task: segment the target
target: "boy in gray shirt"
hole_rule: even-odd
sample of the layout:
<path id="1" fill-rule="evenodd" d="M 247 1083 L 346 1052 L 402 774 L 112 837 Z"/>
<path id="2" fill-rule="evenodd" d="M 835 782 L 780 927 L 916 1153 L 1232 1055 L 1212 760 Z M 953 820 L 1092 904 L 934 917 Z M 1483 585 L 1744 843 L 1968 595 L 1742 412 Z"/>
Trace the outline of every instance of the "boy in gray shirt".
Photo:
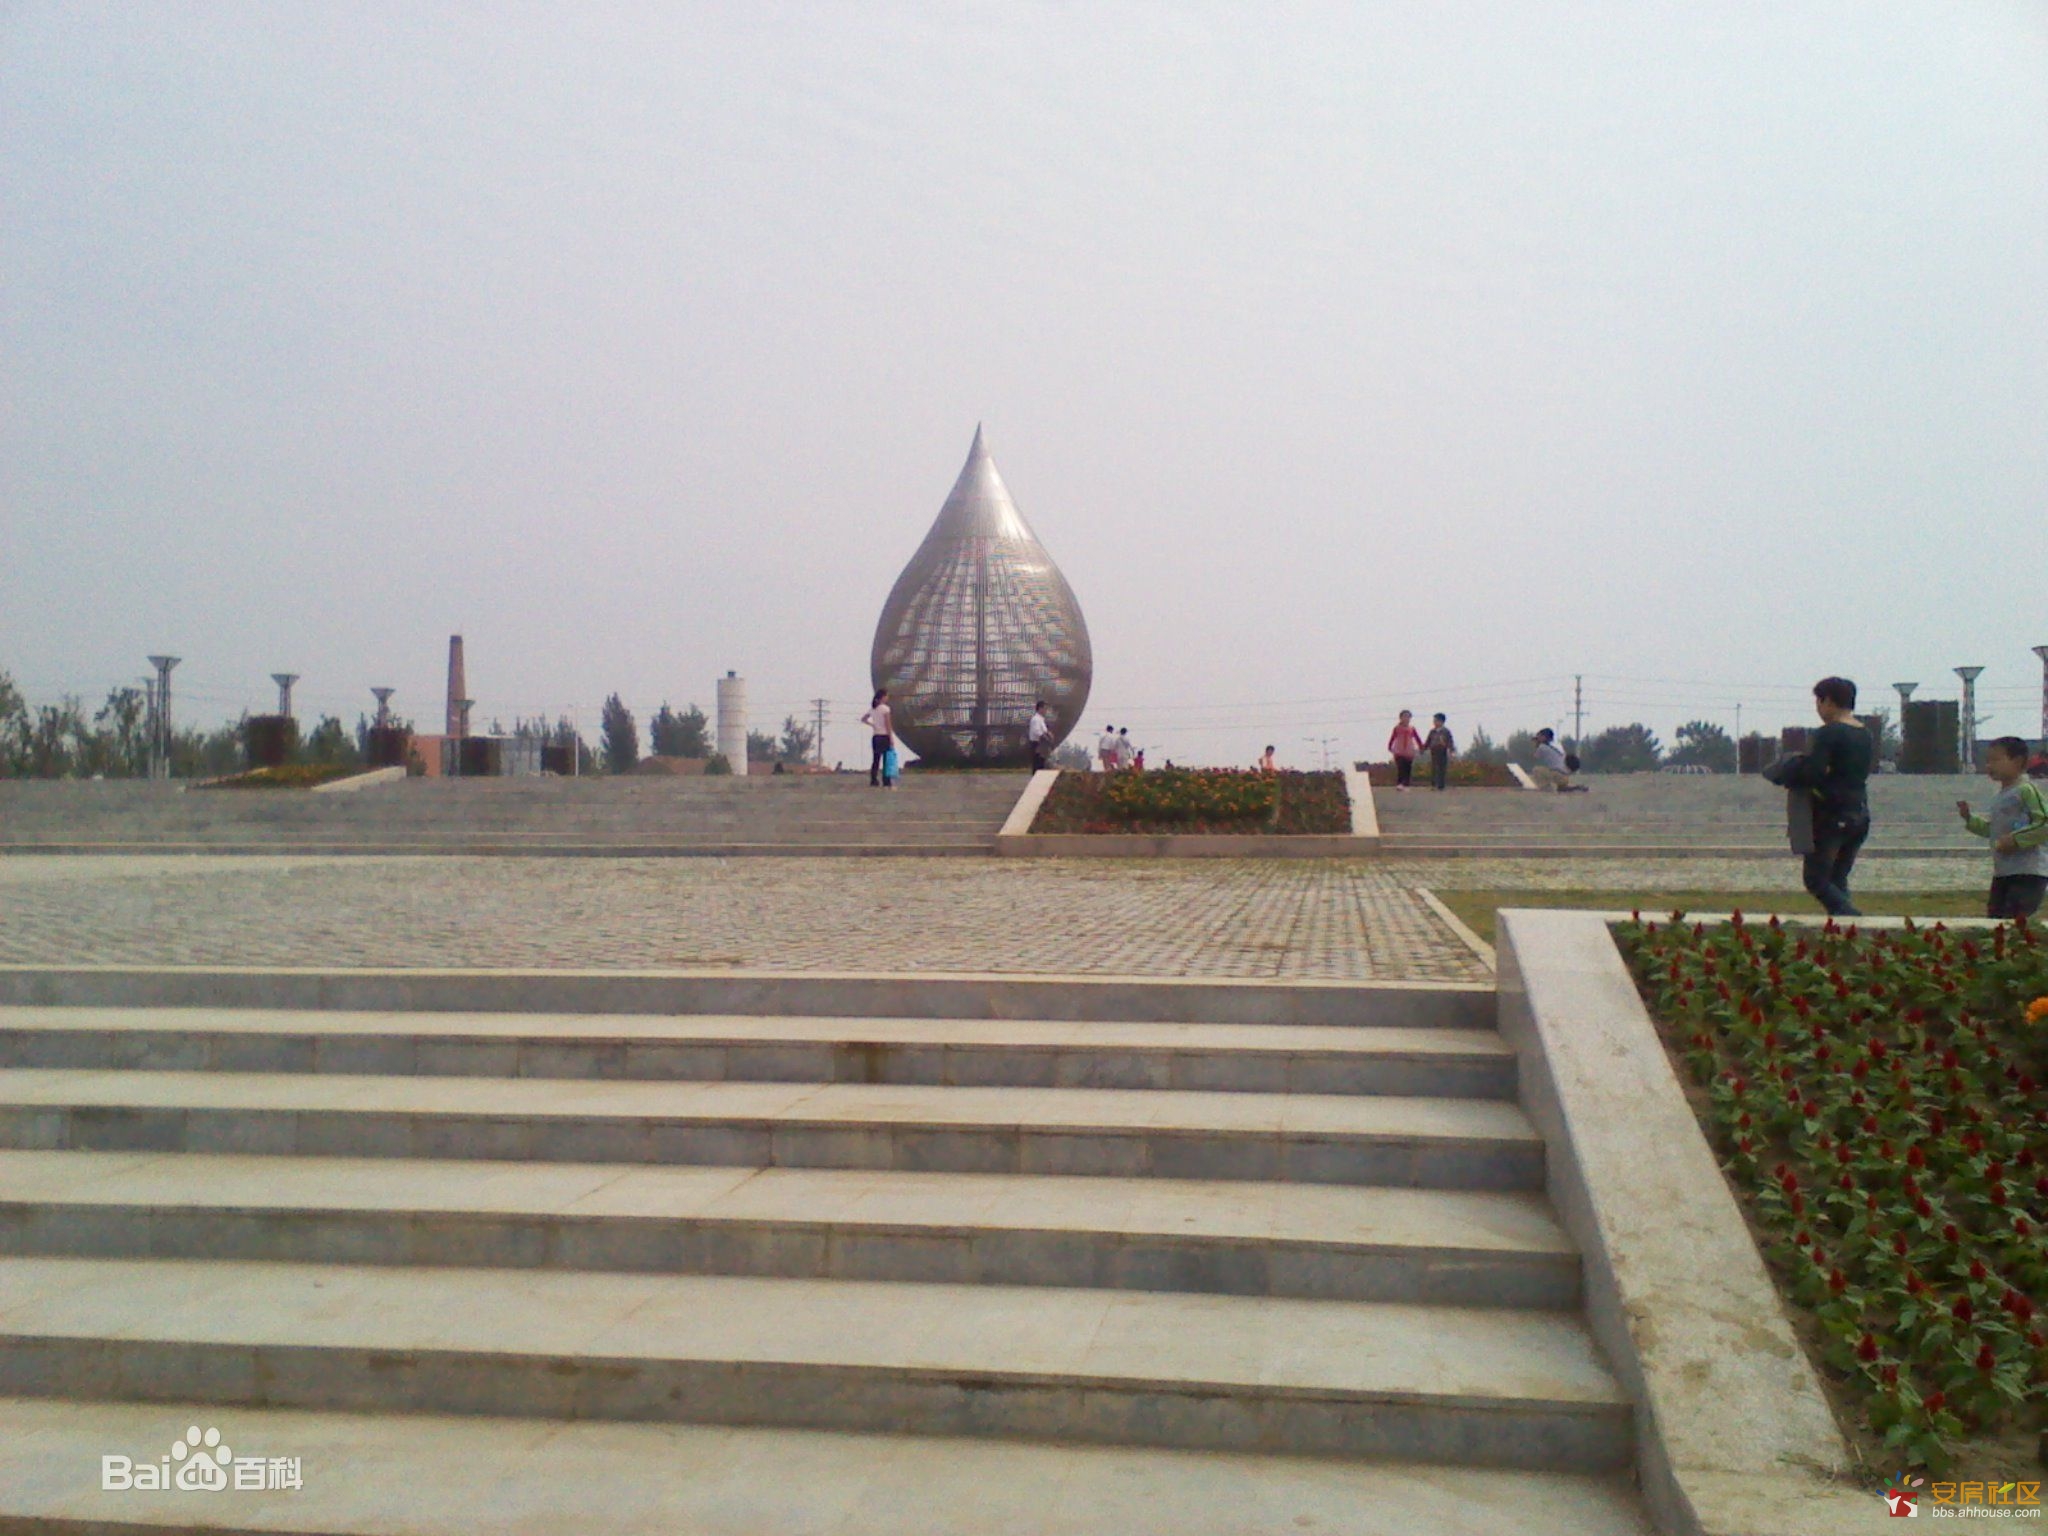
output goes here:
<path id="1" fill-rule="evenodd" d="M 2028 749 L 2023 739 L 2005 736 L 1990 742 L 1986 750 L 1986 774 L 2001 788 L 1982 816 L 1972 814 L 1967 800 L 1956 803 L 1969 833 L 1992 840 L 1994 870 L 1987 913 L 1992 919 L 2029 917 L 2039 908 L 2048 889 L 2048 797 L 2026 777 Z"/>

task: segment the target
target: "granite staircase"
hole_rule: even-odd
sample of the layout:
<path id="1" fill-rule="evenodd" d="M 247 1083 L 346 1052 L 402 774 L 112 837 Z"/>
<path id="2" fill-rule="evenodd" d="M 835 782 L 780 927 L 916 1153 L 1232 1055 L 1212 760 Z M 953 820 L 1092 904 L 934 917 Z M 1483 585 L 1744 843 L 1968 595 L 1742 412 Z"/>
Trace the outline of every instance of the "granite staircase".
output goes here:
<path id="1" fill-rule="evenodd" d="M 1456 987 L 1311 989 L 1302 1008 L 1218 987 L 1216 1005 L 1149 1007 L 1131 985 L 1068 989 L 1063 1018 L 1031 1016 L 1030 993 L 995 982 L 964 1016 L 792 1017 L 769 986 L 742 1012 L 466 1012 L 441 991 L 433 1011 L 9 1005 L 0 1019 L 0 1530 L 958 1532 L 1647 1532 L 1629 1481 L 1632 1411 L 1581 1321 L 1579 1260 L 1543 1196 L 1544 1147 L 1516 1102 L 1515 1058 L 1492 1028 L 1490 992 Z M 162 1461 L 190 1427 L 190 1465 L 213 1428 L 238 1455 L 296 1459 L 302 1487 L 165 1493 L 99 1487 L 103 1455 Z"/>

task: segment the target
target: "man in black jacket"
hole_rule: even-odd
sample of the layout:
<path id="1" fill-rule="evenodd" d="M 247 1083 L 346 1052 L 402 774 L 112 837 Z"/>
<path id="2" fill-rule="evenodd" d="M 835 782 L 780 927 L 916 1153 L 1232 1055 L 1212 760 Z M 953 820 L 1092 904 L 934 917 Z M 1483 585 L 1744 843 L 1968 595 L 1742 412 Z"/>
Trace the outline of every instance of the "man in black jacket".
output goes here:
<path id="1" fill-rule="evenodd" d="M 1790 765 L 1781 780 L 1788 788 L 1806 788 L 1813 801 L 1813 849 L 1804 855 L 1803 878 L 1805 887 L 1832 916 L 1860 916 L 1847 887 L 1858 854 L 1871 828 L 1866 786 L 1876 751 L 1869 732 L 1855 719 L 1856 685 L 1843 677 L 1827 677 L 1814 685 L 1815 709 L 1824 724 L 1812 735 L 1808 754 Z"/>

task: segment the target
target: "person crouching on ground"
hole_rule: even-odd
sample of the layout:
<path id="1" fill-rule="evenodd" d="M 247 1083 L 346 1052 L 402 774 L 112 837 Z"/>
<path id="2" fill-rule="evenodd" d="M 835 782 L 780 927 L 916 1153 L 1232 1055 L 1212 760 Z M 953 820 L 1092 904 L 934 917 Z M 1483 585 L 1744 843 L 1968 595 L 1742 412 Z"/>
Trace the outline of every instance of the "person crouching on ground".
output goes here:
<path id="1" fill-rule="evenodd" d="M 2028 744 L 2020 738 L 2009 736 L 1994 739 L 1985 750 L 1985 772 L 2000 788 L 1982 816 L 1972 814 L 1968 801 L 1955 802 L 1968 833 L 1991 840 L 1993 872 L 1987 907 L 1988 917 L 1999 919 L 2031 917 L 2048 894 L 2048 796 L 2027 778 Z"/>
<path id="2" fill-rule="evenodd" d="M 1813 849 L 1804 855 L 1802 883 L 1831 916 L 1861 916 L 1849 892 L 1849 876 L 1871 828 L 1866 786 L 1875 754 L 1870 734 L 1855 718 L 1856 685 L 1846 678 L 1828 677 L 1814 685 L 1815 709 L 1824 724 L 1811 735 L 1808 753 L 1790 765 L 1781 782 L 1788 788 L 1805 788 L 1813 799 Z"/>
<path id="3" fill-rule="evenodd" d="M 1438 792 L 1447 789 L 1449 759 L 1456 749 L 1453 736 L 1447 725 L 1447 717 L 1441 712 L 1434 714 L 1432 727 L 1423 744 L 1431 756 L 1432 788 Z"/>
<path id="4" fill-rule="evenodd" d="M 1539 786 L 1562 793 L 1586 792 L 1586 786 L 1572 784 L 1570 780 L 1575 766 L 1557 742 L 1553 728 L 1540 728 L 1536 735 L 1535 762 L 1530 774 Z"/>
<path id="5" fill-rule="evenodd" d="M 1411 787 L 1414 763 L 1423 748 L 1423 737 L 1413 724 L 1412 710 L 1402 709 L 1388 741 L 1388 750 L 1392 756 L 1396 771 L 1396 789 L 1404 792 Z"/>
<path id="6" fill-rule="evenodd" d="M 1043 771 L 1049 767 L 1049 760 L 1052 747 L 1052 731 L 1047 714 L 1047 706 L 1044 700 L 1038 700 L 1027 728 L 1027 739 L 1034 771 Z"/>

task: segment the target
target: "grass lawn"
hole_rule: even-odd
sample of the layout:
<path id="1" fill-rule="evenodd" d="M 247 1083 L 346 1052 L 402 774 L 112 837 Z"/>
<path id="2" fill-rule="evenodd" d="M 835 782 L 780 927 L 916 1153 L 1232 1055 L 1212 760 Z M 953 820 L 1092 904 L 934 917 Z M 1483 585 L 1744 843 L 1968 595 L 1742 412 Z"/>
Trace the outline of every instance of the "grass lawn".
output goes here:
<path id="1" fill-rule="evenodd" d="M 1667 916 L 1672 911 L 1726 912 L 1736 908 L 1746 913 L 1821 914 L 1821 906 L 1802 891 L 1739 892 L 1657 889 L 1645 891 L 1554 890 L 1436 890 L 1438 898 L 1487 942 L 1495 942 L 1496 912 L 1502 908 L 1571 908 L 1623 912 L 1638 908 L 1647 916 Z M 1857 895 L 1858 904 L 1867 916 L 1983 917 L 1986 897 L 1983 889 L 1915 892 L 1875 892 Z"/>

